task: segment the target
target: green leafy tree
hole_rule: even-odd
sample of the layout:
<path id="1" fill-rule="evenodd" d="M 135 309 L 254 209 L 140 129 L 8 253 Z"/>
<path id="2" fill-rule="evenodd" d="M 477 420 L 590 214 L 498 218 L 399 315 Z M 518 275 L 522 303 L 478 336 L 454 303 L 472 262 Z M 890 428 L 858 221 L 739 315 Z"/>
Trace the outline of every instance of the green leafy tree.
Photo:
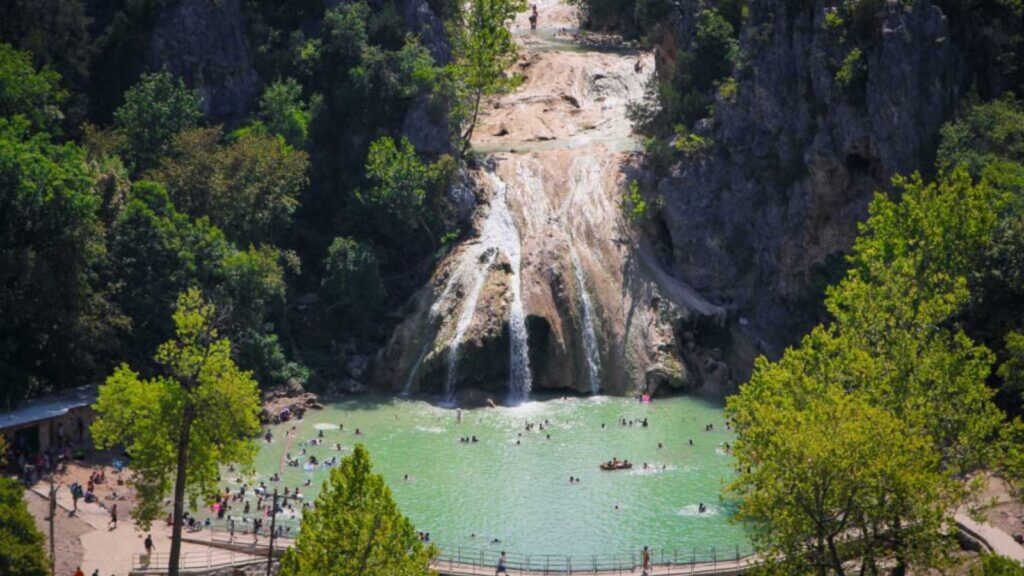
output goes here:
<path id="1" fill-rule="evenodd" d="M 506 91 L 516 85 L 517 78 L 506 73 L 518 56 L 517 47 L 507 26 L 516 14 L 526 9 L 526 0 L 472 0 L 449 28 L 454 54 L 454 63 L 447 68 L 449 77 L 454 83 L 455 106 L 452 112 L 452 118 L 460 128 L 461 150 L 464 155 L 469 148 L 478 117 L 483 97 Z"/>
<path id="2" fill-rule="evenodd" d="M 729 78 L 738 48 L 732 26 L 716 9 L 702 9 L 697 15 L 694 39 L 691 45 L 679 53 L 671 79 L 661 83 L 658 89 L 658 101 L 666 120 L 660 126 L 670 128 L 680 122 L 689 125 L 708 115 L 716 89 L 716 85 Z"/>
<path id="3" fill-rule="evenodd" d="M 20 115 L 28 119 L 35 130 L 58 133 L 63 116 L 61 106 L 67 98 L 67 93 L 60 86 L 60 74 L 47 68 L 36 70 L 29 53 L 17 50 L 6 44 L 0 44 L 0 116 L 9 117 Z"/>
<path id="4" fill-rule="evenodd" d="M 168 72 L 144 75 L 124 94 L 124 102 L 114 113 L 114 125 L 124 138 L 121 155 L 136 175 L 156 166 L 159 158 L 166 154 L 173 136 L 183 130 L 195 127 L 202 118 L 198 93 L 188 89 L 180 78 L 176 79 Z"/>
<path id="5" fill-rule="evenodd" d="M 158 183 L 142 181 L 134 184 L 128 201 L 111 226 L 108 243 L 110 254 L 110 275 L 116 279 L 117 289 L 114 294 L 114 302 L 131 320 L 128 336 L 133 344 L 127 352 L 132 363 L 144 364 L 155 347 L 173 333 L 172 312 L 178 295 L 192 285 L 213 287 L 219 265 L 234 249 L 219 230 L 204 219 L 192 220 L 174 208 L 164 187 Z"/>
<path id="6" fill-rule="evenodd" d="M 0 22 L 0 38 L 31 54 L 34 62 L 59 73 L 78 91 L 83 89 L 88 79 L 89 67 L 92 57 L 92 49 L 89 28 L 93 21 L 87 13 L 86 1 L 81 0 L 6 0 L 3 4 L 3 18 Z"/>
<path id="7" fill-rule="evenodd" d="M 298 206 L 298 196 L 307 183 L 308 154 L 293 149 L 274 136 L 249 133 L 230 143 L 222 144 L 222 131 L 218 128 L 198 128 L 183 131 L 174 136 L 167 154 L 162 160 L 158 169 L 149 173 L 149 177 L 165 184 L 177 209 L 195 218 L 207 217 L 231 239 L 243 245 L 250 243 L 272 243 L 290 226 L 292 216 Z"/>
<path id="8" fill-rule="evenodd" d="M 965 167 L 972 175 L 979 177 L 992 166 L 1007 162 L 1024 162 L 1024 104 L 1015 99 L 1014 94 L 1008 94 L 1002 98 L 968 107 L 963 115 L 955 121 L 945 125 L 942 130 L 942 138 L 937 157 L 937 165 L 943 169 L 950 169 L 959 165 Z"/>
<path id="9" fill-rule="evenodd" d="M 1004 389 L 1010 393 L 1019 395 L 1024 401 L 1024 333 L 1016 332 L 1007 335 L 1006 344 L 1006 351 L 1007 357 L 998 369 L 998 374 L 1003 380 Z"/>
<path id="10" fill-rule="evenodd" d="M 736 401 L 730 401 L 730 411 L 744 431 L 733 449 L 738 466 L 752 470 L 741 475 L 731 488 L 742 497 L 738 516 L 750 523 L 760 548 L 781 573 L 805 573 L 844 575 L 853 562 L 866 568 L 867 573 L 878 573 L 880 560 L 895 552 L 900 558 L 931 562 L 938 557 L 940 539 L 937 535 L 947 501 L 938 459 L 925 438 L 909 431 L 897 417 L 833 383 L 820 380 L 817 371 L 804 363 L 818 360 L 811 354 L 791 353 L 784 361 L 787 369 L 773 369 L 761 362 L 756 378 L 747 385 L 748 390 Z M 811 369 L 796 381 L 790 375 L 793 368 Z M 894 534 L 894 519 L 902 528 Z"/>
<path id="11" fill-rule="evenodd" d="M 325 309 L 330 316 L 341 322 L 362 325 L 379 313 L 386 298 L 386 292 L 381 281 L 377 259 L 371 248 L 351 238 L 336 238 L 328 249 L 328 253 L 324 260 L 324 274 L 322 282 Z"/>
<path id="12" fill-rule="evenodd" d="M 111 257 L 109 272 L 118 285 L 112 299 L 132 322 L 123 332 L 132 344 L 126 352 L 133 363 L 147 366 L 148 352 L 173 333 L 171 314 L 177 295 L 191 286 L 201 286 L 223 313 L 221 331 L 232 340 L 235 360 L 245 368 L 253 371 L 261 382 L 278 383 L 303 373 L 301 368 L 288 362 L 269 319 L 282 308 L 285 290 L 281 253 L 267 244 L 238 251 L 207 218 L 192 219 L 176 210 L 163 186 L 158 183 L 143 181 L 135 184 L 127 201 L 112 225 L 108 243 Z"/>
<path id="13" fill-rule="evenodd" d="M 107 328 L 119 321 L 119 314 L 107 307 L 98 273 L 105 261 L 102 225 L 96 215 L 101 202 L 93 187 L 93 177 L 85 161 L 85 153 L 75 144 L 55 145 L 45 133 L 32 134 L 27 119 L 19 116 L 0 120 L 0 230 L 0 300 L 0 377 L 6 384 L 0 388 L 0 404 L 10 405 L 45 387 L 79 383 L 96 375 L 110 335 Z"/>
<path id="14" fill-rule="evenodd" d="M 302 100 L 302 86 L 293 79 L 289 78 L 271 84 L 264 93 L 260 101 L 259 119 L 270 133 L 281 136 L 289 145 L 299 148 L 304 148 L 307 144 L 309 124 L 311 117 L 308 107 Z"/>
<path id="15" fill-rule="evenodd" d="M 365 203 L 385 212 L 388 218 L 392 218 L 406 226 L 413 226 L 419 221 L 428 182 L 428 172 L 408 140 L 403 137 L 397 144 L 391 137 L 382 137 L 371 144 L 365 167 L 367 179 L 373 184 L 368 190 L 359 193 L 359 198 Z"/>
<path id="16" fill-rule="evenodd" d="M 971 576 L 1024 576 L 1024 567 L 1020 564 L 1012 559 L 992 554 L 986 554 L 982 556 L 980 565 L 971 570 Z"/>
<path id="17" fill-rule="evenodd" d="M 14 479 L 0 477 L 0 574 L 14 576 L 50 576 L 48 557 L 44 548 L 45 541 L 43 534 L 39 532 L 23 498 L 24 487 Z"/>
<path id="18" fill-rule="evenodd" d="M 429 569 L 429 562 L 436 550 L 421 543 L 411 522 L 401 514 L 383 477 L 373 472 L 368 450 L 358 443 L 352 455 L 345 458 L 333 469 L 313 508 L 304 513 L 299 534 L 293 547 L 287 550 L 281 564 L 281 576 L 427 576 L 434 573 Z"/>
<path id="19" fill-rule="evenodd" d="M 784 554 L 790 571 L 813 570 L 820 574 L 840 574 L 850 563 L 871 567 L 887 555 L 895 558 L 900 573 L 911 565 L 929 566 L 940 560 L 941 527 L 963 496 L 958 477 L 993 462 L 989 442 L 1001 433 L 1002 417 L 986 384 L 994 358 L 986 347 L 974 343 L 951 320 L 970 302 L 967 278 L 989 243 L 1003 196 L 985 182 L 975 183 L 967 172 L 959 169 L 930 184 L 917 177 L 897 180 L 898 201 L 879 194 L 870 206 L 870 216 L 854 246 L 847 278 L 828 290 L 826 305 L 835 321 L 817 329 L 775 363 L 759 358 L 751 380 L 728 404 L 738 435 L 736 450 L 739 473 L 735 486 L 744 501 L 740 507 L 760 528 L 755 531 L 757 544 L 768 554 Z M 798 479 L 828 479 L 822 470 L 802 468 L 819 458 L 855 483 L 828 480 L 828 487 L 836 490 L 836 500 L 807 500 L 823 488 L 787 493 Z M 880 485 L 891 492 L 871 494 L 872 481 L 857 475 L 872 470 L 887 470 Z M 833 411 L 849 401 L 849 413 L 816 416 L 818 397 Z M 798 474 L 785 489 L 785 469 Z M 816 455 L 812 439 L 831 452 Z M 847 529 L 855 530 L 857 540 L 840 538 Z M 791 442 L 805 442 L 782 451 L 777 448 Z M 846 495 L 842 488 L 858 489 Z"/>
<path id="20" fill-rule="evenodd" d="M 256 383 L 250 374 L 239 369 L 232 360 L 230 342 L 218 335 L 216 310 L 195 288 L 181 294 L 174 315 L 176 337 L 159 346 L 156 357 L 165 375 L 144 379 L 125 364 L 117 368 L 101 388 L 94 408 L 98 416 L 91 429 L 96 444 L 105 449 L 123 444 L 131 457 L 139 503 L 131 514 L 144 528 L 163 513 L 163 502 L 169 494 L 173 495 L 173 530 L 168 572 L 172 576 L 179 574 L 182 521 L 187 499 L 191 508 L 217 490 L 221 466 L 233 463 L 250 466 L 256 450 L 251 439 L 259 432 L 260 402 Z"/>
<path id="21" fill-rule="evenodd" d="M 287 359 L 270 319 L 282 315 L 286 289 L 282 264 L 283 256 L 277 249 L 264 245 L 230 253 L 219 263 L 211 289 L 212 297 L 219 308 L 230 311 L 224 331 L 233 343 L 234 355 L 240 365 L 252 371 L 258 382 L 266 384 L 278 384 L 294 379 L 303 384 L 309 377 L 304 367 Z"/>

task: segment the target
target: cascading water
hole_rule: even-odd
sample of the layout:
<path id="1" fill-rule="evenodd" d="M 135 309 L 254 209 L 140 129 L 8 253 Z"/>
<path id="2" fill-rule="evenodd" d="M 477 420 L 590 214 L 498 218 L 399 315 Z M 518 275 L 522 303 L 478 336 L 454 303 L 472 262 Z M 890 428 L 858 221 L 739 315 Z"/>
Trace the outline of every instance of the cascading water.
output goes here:
<path id="1" fill-rule="evenodd" d="M 472 276 L 472 285 L 463 304 L 453 337 L 448 348 L 445 384 L 445 396 L 448 401 L 453 400 L 457 383 L 457 373 L 459 350 L 465 332 L 471 325 L 478 300 L 492 263 L 499 253 L 504 255 L 510 264 L 512 301 L 509 308 L 510 348 L 510 371 L 509 392 L 511 402 L 520 402 L 528 398 L 532 385 L 532 377 L 529 366 L 529 353 L 525 322 L 525 310 L 521 295 L 521 242 L 518 230 L 507 205 L 507 185 L 493 173 L 487 173 L 492 185 L 492 193 L 490 210 L 483 225 L 476 249 L 468 252 L 460 264 L 460 271 L 468 267 Z M 418 367 L 418 363 L 413 368 L 413 375 Z"/>
<path id="2" fill-rule="evenodd" d="M 466 299 L 459 317 L 453 337 L 448 349 L 447 366 L 444 391 L 446 401 L 453 401 L 457 378 L 457 365 L 460 345 L 465 332 L 471 324 L 478 299 L 488 272 L 497 250 L 490 249 L 489 254 L 484 246 L 484 253 L 476 252 L 474 261 L 468 264 L 475 266 L 473 282 L 471 289 Z"/>
<path id="3" fill-rule="evenodd" d="M 525 321 L 525 308 L 522 300 L 521 279 L 521 241 L 519 233 L 507 204 L 507 185 L 493 172 L 486 173 L 492 183 L 493 194 L 491 210 L 485 223 L 482 239 L 485 244 L 494 246 L 504 253 L 510 264 L 512 278 L 511 283 L 512 299 L 508 321 L 510 329 L 510 400 L 515 403 L 528 399 L 532 386 L 532 376 L 529 365 L 529 352 Z"/>
<path id="4" fill-rule="evenodd" d="M 583 269 L 578 259 L 575 247 L 571 245 L 570 254 L 575 277 L 577 282 L 582 308 L 583 334 L 583 344 L 588 371 L 590 393 L 594 395 L 598 394 L 600 389 L 600 360 L 595 329 L 593 321 L 594 313 L 592 301 L 587 289 Z"/>
<path id="5" fill-rule="evenodd" d="M 405 382 L 402 394 L 408 396 L 411 392 L 415 377 L 431 349 L 436 333 L 439 322 L 440 313 L 438 309 L 440 303 L 444 301 L 453 289 L 460 277 L 457 273 L 450 277 L 440 297 L 434 302 L 429 311 L 427 335 L 416 361 L 410 370 Z"/>

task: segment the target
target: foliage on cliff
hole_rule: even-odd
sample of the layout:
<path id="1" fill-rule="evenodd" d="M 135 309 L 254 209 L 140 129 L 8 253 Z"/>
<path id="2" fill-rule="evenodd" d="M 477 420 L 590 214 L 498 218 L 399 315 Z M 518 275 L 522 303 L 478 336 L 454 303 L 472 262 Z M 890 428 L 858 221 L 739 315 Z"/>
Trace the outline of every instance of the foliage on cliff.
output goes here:
<path id="1" fill-rule="evenodd" d="M 35 393 L 98 380 L 120 359 L 151 370 L 150 349 L 171 336 L 170 311 L 179 292 L 196 286 L 222 310 L 234 360 L 268 386 L 291 380 L 337 381 L 346 378 L 344 354 L 371 352 L 397 319 L 389 314 L 426 280 L 442 240 L 459 236 L 467 211 L 447 196 L 461 168 L 453 153 L 464 145 L 455 127 L 470 127 L 468 103 L 509 83 L 503 69 L 516 52 L 504 24 L 522 2 L 482 2 L 464 17 L 458 4 L 421 0 L 334 3 L 306 0 L 287 4 L 262 0 L 195 1 L 119 0 L 100 5 L 79 0 L 10 0 L 0 23 L 0 201 L 6 233 L 0 235 L 0 373 L 4 378 L 0 402 L 7 406 Z M 190 43 L 172 40 L 184 32 Z"/>
<path id="2" fill-rule="evenodd" d="M 969 107 L 958 121 L 945 127 L 936 181 L 896 177 L 892 195 L 878 194 L 849 258 L 846 278 L 829 289 L 826 302 L 832 321 L 817 328 L 775 362 L 759 358 L 752 378 L 727 405 L 739 437 L 734 447 L 739 475 L 731 490 L 743 498 L 739 514 L 754 524 L 757 542 L 766 553 L 784 553 L 792 568 L 839 574 L 851 563 L 875 567 L 881 558 L 895 558 L 899 565 L 931 566 L 942 562 L 942 523 L 964 496 L 960 478 L 982 467 L 993 467 L 1021 481 L 1020 421 L 1009 421 L 1020 406 L 1022 298 L 1001 279 L 1020 277 L 1019 258 L 991 258 L 993 253 L 1006 254 L 1006 227 L 1016 227 L 1022 215 L 1021 177 L 1024 159 L 1017 147 L 1020 104 L 1010 99 Z M 998 392 L 1008 413 L 996 406 Z M 892 445 L 876 451 L 882 438 Z M 817 426 L 827 420 L 830 431 Z M 860 536 L 849 542 L 850 530 Z"/>

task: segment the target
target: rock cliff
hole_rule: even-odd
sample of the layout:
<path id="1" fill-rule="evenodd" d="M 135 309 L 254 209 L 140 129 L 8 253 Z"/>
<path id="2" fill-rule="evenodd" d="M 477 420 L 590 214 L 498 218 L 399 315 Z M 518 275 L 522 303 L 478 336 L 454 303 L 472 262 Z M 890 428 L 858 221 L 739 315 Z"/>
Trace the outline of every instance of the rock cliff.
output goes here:
<path id="1" fill-rule="evenodd" d="M 146 56 L 147 67 L 152 70 L 164 69 L 184 79 L 188 86 L 199 91 L 205 116 L 215 122 L 222 122 L 232 126 L 241 122 L 253 106 L 261 84 L 255 66 L 253 49 L 246 34 L 245 19 L 240 0 L 181 0 L 167 4 L 157 15 Z"/>
<path id="2" fill-rule="evenodd" d="M 665 204 L 651 230 L 661 241 L 665 261 L 674 274 L 730 313 L 730 341 L 725 346 L 736 353 L 730 362 L 739 379 L 746 375 L 755 352 L 778 353 L 819 318 L 822 288 L 842 271 L 842 254 L 851 246 L 874 192 L 886 189 L 893 174 L 911 172 L 930 166 L 942 123 L 949 118 L 965 88 L 964 56 L 951 40 L 947 18 L 928 0 L 874 2 L 866 34 L 841 34 L 826 24 L 826 14 L 835 8 L 835 2 L 782 2 L 778 0 L 753 0 L 739 40 L 743 58 L 734 75 L 737 90 L 730 97 L 718 96 L 712 122 L 697 123 L 715 142 L 711 151 L 677 165 L 656 187 Z M 854 48 L 861 51 L 858 74 L 849 84 L 836 81 L 837 71 Z M 670 48 L 690 41 L 685 12 L 679 19 Z M 671 69 L 672 50 L 661 50 L 660 70 Z"/>

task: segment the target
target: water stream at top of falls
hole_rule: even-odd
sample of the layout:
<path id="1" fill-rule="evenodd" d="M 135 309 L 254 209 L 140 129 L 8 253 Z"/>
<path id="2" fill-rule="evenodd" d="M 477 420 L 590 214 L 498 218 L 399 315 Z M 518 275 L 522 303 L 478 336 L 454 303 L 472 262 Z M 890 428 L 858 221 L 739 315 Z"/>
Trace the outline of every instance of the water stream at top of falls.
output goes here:
<path id="1" fill-rule="evenodd" d="M 570 248 L 571 261 L 579 291 L 582 311 L 583 331 L 583 346 L 586 358 L 588 372 L 590 393 L 594 395 L 598 394 L 600 390 L 600 360 L 595 329 L 593 321 L 594 312 L 592 301 L 587 289 L 583 269 L 579 261 L 575 247 L 571 243 Z"/>

